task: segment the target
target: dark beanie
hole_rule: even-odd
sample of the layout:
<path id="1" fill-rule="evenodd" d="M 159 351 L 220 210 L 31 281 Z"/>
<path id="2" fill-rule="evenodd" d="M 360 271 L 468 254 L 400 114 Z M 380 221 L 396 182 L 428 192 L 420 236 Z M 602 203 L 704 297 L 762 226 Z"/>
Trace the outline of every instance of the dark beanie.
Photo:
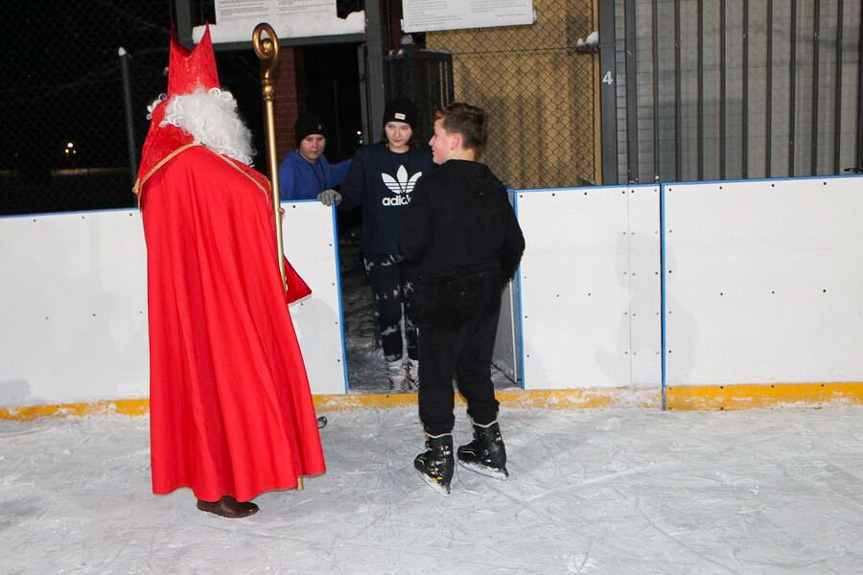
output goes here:
<path id="1" fill-rule="evenodd" d="M 384 125 L 391 121 L 398 121 L 406 123 L 410 125 L 415 130 L 418 113 L 417 107 L 407 98 L 401 96 L 386 103 L 383 121 Z"/>
<path id="2" fill-rule="evenodd" d="M 295 141 L 297 147 L 300 143 L 305 137 L 314 134 L 318 134 L 326 137 L 326 129 L 322 118 L 312 113 L 307 113 L 300 116 L 295 123 Z"/>

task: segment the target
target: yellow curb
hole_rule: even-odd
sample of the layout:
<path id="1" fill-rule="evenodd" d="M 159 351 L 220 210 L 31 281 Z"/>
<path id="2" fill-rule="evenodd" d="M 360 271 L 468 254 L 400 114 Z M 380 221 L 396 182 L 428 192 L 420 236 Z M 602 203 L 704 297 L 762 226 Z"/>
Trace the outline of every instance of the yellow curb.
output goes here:
<path id="1" fill-rule="evenodd" d="M 732 410 L 756 408 L 863 404 L 863 383 L 826 383 L 812 384 L 735 385 L 669 387 L 666 391 L 666 407 L 670 410 Z M 661 395 L 659 389 L 645 388 L 592 388 L 587 389 L 535 390 L 508 389 L 496 392 L 496 396 L 504 407 L 518 409 L 629 408 L 661 409 Z M 140 416 L 149 414 L 149 399 L 131 399 L 127 400 L 109 400 L 90 403 L 55 404 L 19 407 L 0 408 L 0 420 L 25 421 L 51 417 L 122 415 L 129 416 Z M 358 393 L 341 395 L 319 395 L 313 397 L 316 410 L 321 412 L 357 409 L 389 409 L 417 405 L 417 393 Z M 457 395 L 456 404 L 464 405 L 462 398 Z"/>
<path id="2" fill-rule="evenodd" d="M 854 405 L 863 403 L 863 383 L 850 383 L 786 384 L 768 384 L 701 386 L 684 386 L 668 387 L 666 391 L 666 408 L 670 410 L 734 410 L 773 407 L 815 406 L 828 405 Z"/>
<path id="3" fill-rule="evenodd" d="M 636 390 L 629 388 L 614 388 L 612 389 L 572 389 L 550 390 L 530 390 L 512 389 L 496 391 L 496 397 L 503 406 L 510 408 L 590 408 L 624 406 L 633 406 L 649 408 L 659 408 L 661 401 L 659 390 Z M 316 409 L 320 411 L 335 411 L 359 408 L 374 408 L 383 409 L 417 405 L 417 393 L 367 393 L 342 395 L 314 396 Z M 457 395 L 456 404 L 464 405 L 464 399 Z"/>
<path id="4" fill-rule="evenodd" d="M 52 417 L 86 416 L 116 414 L 131 416 L 141 416 L 149 413 L 149 399 L 136 399 L 132 400 L 101 401 L 92 403 L 54 404 L 9 408 L 0 408 L 0 420 L 28 421 L 41 418 Z"/>

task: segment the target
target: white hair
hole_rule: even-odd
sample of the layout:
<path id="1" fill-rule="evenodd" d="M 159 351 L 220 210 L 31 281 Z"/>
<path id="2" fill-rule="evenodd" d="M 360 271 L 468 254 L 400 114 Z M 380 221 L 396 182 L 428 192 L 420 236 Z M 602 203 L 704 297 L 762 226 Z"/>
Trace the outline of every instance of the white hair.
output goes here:
<path id="1" fill-rule="evenodd" d="M 160 125 L 173 125 L 189 133 L 195 141 L 218 153 L 235 159 L 247 165 L 252 165 L 255 152 L 252 146 L 252 135 L 239 114 L 236 101 L 230 92 L 214 88 L 207 91 L 201 89 L 190 94 L 175 96 L 168 101 L 164 119 Z M 165 98 L 161 97 L 148 108 L 151 114 L 154 108 Z"/>

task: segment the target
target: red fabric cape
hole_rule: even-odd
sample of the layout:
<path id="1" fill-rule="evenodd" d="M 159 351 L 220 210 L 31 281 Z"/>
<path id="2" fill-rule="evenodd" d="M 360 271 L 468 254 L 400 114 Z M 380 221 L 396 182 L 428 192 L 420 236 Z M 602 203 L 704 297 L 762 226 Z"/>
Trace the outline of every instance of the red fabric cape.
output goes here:
<path id="1" fill-rule="evenodd" d="M 275 225 L 265 176 L 196 144 L 176 154 L 152 172 L 141 185 L 141 204 L 148 255 L 148 287 L 151 385 L 151 446 L 153 491 L 160 494 L 189 486 L 200 500 L 215 501 L 227 494 L 245 502 L 266 491 L 297 487 L 297 477 L 324 473 L 325 467 L 307 376 L 281 284 L 276 254 Z"/>

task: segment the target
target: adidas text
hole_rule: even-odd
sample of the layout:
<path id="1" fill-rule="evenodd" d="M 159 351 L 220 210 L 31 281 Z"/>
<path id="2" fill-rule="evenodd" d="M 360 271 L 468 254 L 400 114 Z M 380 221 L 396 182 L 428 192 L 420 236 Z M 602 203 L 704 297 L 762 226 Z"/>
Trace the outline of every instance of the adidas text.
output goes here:
<path id="1" fill-rule="evenodd" d="M 388 197 L 382 199 L 382 205 L 387 206 L 397 206 L 408 205 L 410 202 L 410 196 L 396 196 L 394 197 Z"/>

